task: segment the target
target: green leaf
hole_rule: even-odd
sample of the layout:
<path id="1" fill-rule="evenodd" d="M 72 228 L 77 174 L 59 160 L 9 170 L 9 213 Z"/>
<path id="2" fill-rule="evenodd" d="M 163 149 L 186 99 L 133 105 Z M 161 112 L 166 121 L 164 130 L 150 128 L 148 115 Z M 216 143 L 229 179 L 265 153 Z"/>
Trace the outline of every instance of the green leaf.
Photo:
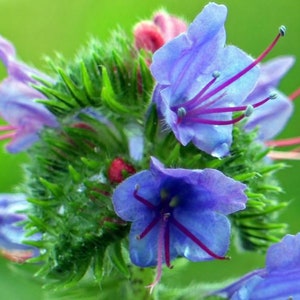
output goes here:
<path id="1" fill-rule="evenodd" d="M 111 260 L 114 265 L 120 272 L 125 278 L 129 279 L 130 277 L 130 273 L 126 262 L 125 262 L 123 257 L 121 244 L 120 242 L 116 242 L 108 247 L 107 252 Z"/>
<path id="2" fill-rule="evenodd" d="M 74 182 L 75 183 L 80 183 L 81 179 L 81 174 L 75 170 L 75 168 L 71 165 L 68 166 L 68 167 L 70 175 L 71 175 L 72 179 Z"/>
<path id="3" fill-rule="evenodd" d="M 145 136 L 150 142 L 154 142 L 155 141 L 158 128 L 158 120 L 157 109 L 155 104 L 154 104 L 150 106 L 148 113 L 146 117 L 145 124 Z"/>
<path id="4" fill-rule="evenodd" d="M 116 99 L 116 95 L 114 91 L 107 71 L 105 67 L 103 65 L 102 68 L 102 73 L 103 85 L 102 89 L 101 96 L 103 102 L 108 108 L 117 113 L 129 113 L 130 111 L 129 109 L 124 106 L 119 102 Z"/>
<path id="5" fill-rule="evenodd" d="M 72 94 L 73 94 L 74 98 L 79 105 L 81 107 L 85 107 L 89 105 L 89 102 L 86 95 L 82 89 L 83 88 L 78 87 L 72 80 L 65 72 L 65 71 L 60 68 L 57 69 L 59 70 L 57 70 L 64 82 L 66 86 Z"/>
<path id="6" fill-rule="evenodd" d="M 54 195 L 52 196 L 58 197 L 62 196 L 64 194 L 63 191 L 62 187 L 57 184 L 52 183 L 43 178 L 39 178 L 39 180 L 44 186 L 47 189 Z"/>

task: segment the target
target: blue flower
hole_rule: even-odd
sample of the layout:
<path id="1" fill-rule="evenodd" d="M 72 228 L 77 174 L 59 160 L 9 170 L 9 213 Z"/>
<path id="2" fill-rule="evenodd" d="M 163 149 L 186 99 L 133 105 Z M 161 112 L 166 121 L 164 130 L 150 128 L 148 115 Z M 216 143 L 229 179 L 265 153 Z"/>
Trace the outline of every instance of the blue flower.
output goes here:
<path id="1" fill-rule="evenodd" d="M 240 279 L 229 286 L 213 293 L 227 298 L 233 300 L 275 300 L 300 299 L 300 287 L 299 283 L 300 279 L 300 233 L 296 235 L 287 235 L 278 243 L 271 246 L 268 250 L 266 260 L 266 267 L 263 269 L 259 269 L 247 274 Z"/>
<path id="2" fill-rule="evenodd" d="M 257 127 L 259 128 L 259 139 L 263 141 L 268 141 L 275 137 L 284 128 L 290 117 L 293 111 L 292 101 L 284 94 L 277 90 L 277 86 L 282 78 L 294 64 L 295 59 L 291 56 L 285 56 L 281 57 L 278 57 L 267 62 L 261 65 L 261 72 L 257 83 L 254 89 L 244 102 L 245 106 L 257 102 L 261 99 L 265 98 L 272 93 L 276 93 L 277 96 L 275 101 L 271 101 L 256 109 L 254 113 L 247 119 L 247 123 L 245 127 L 246 131 L 250 131 Z"/>
<path id="3" fill-rule="evenodd" d="M 172 130 L 180 143 L 185 145 L 191 142 L 198 148 L 216 157 L 222 157 L 228 154 L 232 141 L 232 125 L 250 114 L 253 108 L 257 107 L 268 101 L 269 97 L 248 107 L 242 104 L 253 89 L 259 76 L 259 69 L 257 65 L 270 51 L 277 42 L 280 36 L 284 34 L 285 30 L 282 26 L 279 34 L 267 49 L 255 60 L 247 55 L 235 46 L 225 46 L 225 34 L 224 23 L 226 19 L 227 11 L 226 6 L 209 3 L 191 24 L 186 32 L 175 38 L 154 53 L 151 71 L 157 82 L 152 99 L 168 127 Z M 240 116 L 232 118 L 232 112 L 241 112 Z"/>
<path id="4" fill-rule="evenodd" d="M 26 215 L 21 212 L 28 208 L 28 202 L 26 201 L 26 197 L 22 194 L 0 194 L 0 252 L 6 257 L 12 260 L 20 262 L 39 254 L 38 249 L 28 245 L 22 243 L 25 239 L 25 232 L 24 228 L 20 225 L 18 223 L 27 219 Z M 36 234 L 26 239 L 36 240 L 40 239 L 40 234 Z"/>
<path id="5" fill-rule="evenodd" d="M 158 265 L 157 277 L 151 288 L 160 280 L 162 264 L 164 263 L 171 268 L 171 260 L 179 256 L 183 256 L 192 261 L 203 261 L 215 259 L 224 259 L 230 243 L 230 224 L 227 215 L 245 208 L 246 196 L 244 192 L 246 186 L 226 176 L 217 170 L 209 169 L 200 170 L 174 169 L 165 168 L 157 159 L 152 158 L 150 169 L 142 171 L 128 178 L 117 187 L 112 197 L 115 211 L 119 217 L 126 221 L 132 222 L 129 238 L 130 243 L 129 247 L 131 261 L 137 266 L 146 267 Z"/>
<path id="6" fill-rule="evenodd" d="M 0 116 L 9 124 L 4 126 L 0 126 L 0 132 L 8 132 L 0 136 L 0 140 L 11 139 L 10 143 L 6 147 L 10 153 L 16 153 L 27 149 L 35 142 L 39 139 L 39 131 L 45 126 L 54 127 L 58 126 L 55 116 L 40 103 L 35 102 L 35 99 L 44 99 L 45 96 L 33 88 L 30 84 L 39 84 L 32 76 L 37 76 L 44 79 L 49 79 L 45 75 L 20 62 L 16 59 L 14 47 L 4 38 L 0 37 L 0 58 L 6 67 L 9 76 L 0 83 Z"/>

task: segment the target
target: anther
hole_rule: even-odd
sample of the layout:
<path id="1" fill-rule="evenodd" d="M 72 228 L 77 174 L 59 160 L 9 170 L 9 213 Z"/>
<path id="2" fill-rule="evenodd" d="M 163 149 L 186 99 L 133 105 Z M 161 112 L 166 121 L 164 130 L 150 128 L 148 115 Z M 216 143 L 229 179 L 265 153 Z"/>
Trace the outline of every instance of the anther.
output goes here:
<path id="1" fill-rule="evenodd" d="M 216 78 L 220 77 L 221 73 L 218 71 L 214 71 L 212 75 L 214 77 L 212 78 Z"/>
<path id="2" fill-rule="evenodd" d="M 163 188 L 160 192 L 161 201 L 162 200 L 167 199 L 168 198 L 168 194 L 166 190 L 164 189 Z"/>
<path id="3" fill-rule="evenodd" d="M 248 105 L 244 113 L 245 118 L 246 117 L 249 117 L 253 112 L 254 111 L 254 107 L 252 105 Z"/>
<path id="4" fill-rule="evenodd" d="M 179 201 L 178 197 L 173 197 L 169 203 L 169 207 L 176 207 L 178 205 Z"/>
<path id="5" fill-rule="evenodd" d="M 282 24 L 279 28 L 279 32 L 281 36 L 285 36 L 286 32 L 286 27 L 283 25 Z"/>
<path id="6" fill-rule="evenodd" d="M 186 114 L 187 113 L 185 108 L 184 107 L 180 107 L 179 109 L 178 107 L 177 114 L 177 115 L 179 118 L 183 118 Z"/>
<path id="7" fill-rule="evenodd" d="M 278 96 L 276 92 L 274 92 L 269 95 L 269 99 L 273 100 L 277 98 Z"/>
<path id="8" fill-rule="evenodd" d="M 140 187 L 140 185 L 139 184 L 135 184 L 135 188 L 134 189 L 136 193 L 139 189 Z"/>

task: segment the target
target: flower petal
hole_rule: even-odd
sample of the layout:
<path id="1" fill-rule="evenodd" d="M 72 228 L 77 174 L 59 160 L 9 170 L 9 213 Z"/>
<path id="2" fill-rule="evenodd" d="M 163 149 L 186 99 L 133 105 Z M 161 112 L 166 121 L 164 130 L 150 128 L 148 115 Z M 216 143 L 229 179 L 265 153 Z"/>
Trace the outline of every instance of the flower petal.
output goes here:
<path id="1" fill-rule="evenodd" d="M 40 103 L 34 102 L 34 99 L 44 99 L 43 95 L 34 89 L 18 81 L 10 78 L 4 80 L 0 86 L 0 112 L 2 117 L 8 122 L 12 125 L 17 127 L 24 123 L 24 118 L 31 120 L 32 127 L 36 126 L 36 124 L 41 124 L 53 127 L 59 126 L 54 116 L 45 106 Z"/>
<path id="2" fill-rule="evenodd" d="M 0 253 L 2 249 L 3 251 L 8 254 L 11 252 L 22 250 L 31 251 L 31 253 L 28 258 L 34 255 L 38 255 L 38 250 L 31 246 L 23 244 L 22 243 L 25 238 L 25 231 L 21 224 L 19 224 L 20 221 L 24 221 L 27 217 L 26 214 L 19 212 L 28 209 L 28 202 L 26 201 L 26 197 L 22 194 L 0 194 Z M 36 234 L 27 239 L 36 240 L 40 239 L 40 234 Z"/>
<path id="3" fill-rule="evenodd" d="M 137 236 L 141 234 L 154 218 L 148 218 L 148 215 L 145 215 L 145 218 L 140 216 L 140 219 L 133 222 L 131 228 L 129 236 L 130 243 L 129 248 L 130 256 L 131 260 L 135 265 L 143 267 L 155 266 L 157 262 L 157 252 L 159 231 L 160 225 L 159 221 L 145 237 L 141 239 L 137 239 Z"/>
<path id="4" fill-rule="evenodd" d="M 258 127 L 259 129 L 258 134 L 258 138 L 262 141 L 266 141 L 270 140 L 280 133 L 285 126 L 289 120 L 293 112 L 293 105 L 291 101 L 283 94 L 276 90 L 277 98 L 269 101 L 260 107 L 254 110 L 253 114 L 248 118 L 245 127 L 244 127 L 246 131 L 250 131 Z M 260 93 L 261 100 L 269 96 L 271 91 L 270 89 L 266 91 Z"/>
<path id="5" fill-rule="evenodd" d="M 260 78 L 258 84 L 260 86 L 264 85 L 265 86 L 271 86 L 276 87 L 279 83 L 282 78 L 290 69 L 294 64 L 296 59 L 292 56 L 280 56 L 273 59 L 272 59 L 261 65 L 261 73 Z"/>
<path id="6" fill-rule="evenodd" d="M 296 235 L 286 235 L 282 240 L 282 241 L 273 245 L 268 249 L 266 261 L 266 267 L 269 272 L 278 271 L 292 270 L 296 268 L 300 270 L 300 232 Z"/>
<path id="7" fill-rule="evenodd" d="M 0 59 L 6 67 L 7 67 L 10 60 L 15 58 L 16 54 L 14 46 L 6 39 L 4 37 L 0 36 Z"/>
<path id="8" fill-rule="evenodd" d="M 228 219 L 222 215 L 210 212 L 201 212 L 197 211 L 193 212 L 187 212 L 183 210 L 174 210 L 174 218 L 186 228 L 209 249 L 216 254 L 220 256 L 224 256 L 228 250 L 230 241 L 230 224 Z M 179 256 L 183 256 L 192 261 L 212 260 L 214 258 L 205 251 L 191 239 L 171 223 L 171 234 L 174 240 L 172 244 L 176 249 Z"/>
<path id="9" fill-rule="evenodd" d="M 252 291 L 250 299 L 261 300 L 270 300 L 293 299 L 300 299 L 300 287 L 299 283 L 300 277 L 300 270 L 293 272 L 280 272 L 276 274 L 271 274 L 255 286 Z"/>
<path id="10" fill-rule="evenodd" d="M 248 273 L 237 281 L 234 282 L 230 285 L 224 288 L 211 293 L 211 295 L 219 295 L 225 298 L 225 297 L 232 300 L 234 299 L 238 300 L 239 299 L 248 299 L 249 295 L 252 290 L 254 286 L 262 280 L 261 273 L 265 271 L 261 270 L 256 270 L 252 272 Z"/>
<path id="11" fill-rule="evenodd" d="M 190 185 L 189 188 L 191 197 L 183 197 L 187 203 L 185 206 L 185 210 L 193 210 L 201 207 L 201 211 L 206 208 L 213 211 L 227 215 L 228 214 L 244 209 L 247 198 L 244 192 L 247 186 L 226 176 L 220 171 L 213 169 L 196 170 L 180 169 L 182 168 L 172 169 L 164 168 L 163 166 L 156 158 L 152 157 L 151 160 L 151 172 L 157 177 L 164 175 L 174 178 L 177 178 Z M 219 189 L 215 189 L 217 185 Z"/>
<path id="12" fill-rule="evenodd" d="M 127 221 L 134 221 L 139 219 L 143 216 L 148 219 L 153 217 L 153 211 L 147 206 L 135 198 L 134 195 L 135 188 L 138 186 L 137 194 L 153 205 L 157 205 L 160 200 L 158 187 L 159 183 L 154 177 L 150 171 L 142 171 L 129 177 L 124 181 L 118 185 L 113 194 L 112 199 L 114 207 L 115 212 L 123 219 Z"/>
<path id="13" fill-rule="evenodd" d="M 211 69 L 211 63 L 217 55 L 219 50 L 224 46 L 225 40 L 225 35 L 224 24 L 227 13 L 226 6 L 209 3 L 190 25 L 187 33 L 183 34 L 172 40 L 154 53 L 153 62 L 150 68 L 152 73 L 159 84 L 166 85 L 171 85 L 170 88 L 174 97 L 170 99 L 172 106 L 182 97 L 186 98 L 195 95 L 202 87 L 198 85 L 193 92 L 190 84 L 202 73 L 211 75 L 214 70 Z M 191 93 L 188 96 L 184 94 L 188 89 Z"/>

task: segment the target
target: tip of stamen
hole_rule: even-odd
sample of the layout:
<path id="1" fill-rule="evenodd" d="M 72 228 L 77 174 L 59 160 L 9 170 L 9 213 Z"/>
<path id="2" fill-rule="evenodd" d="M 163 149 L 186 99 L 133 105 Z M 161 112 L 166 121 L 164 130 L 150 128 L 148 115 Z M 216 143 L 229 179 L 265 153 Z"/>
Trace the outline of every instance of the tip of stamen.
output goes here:
<path id="1" fill-rule="evenodd" d="M 179 107 L 181 108 L 178 108 L 177 112 L 177 116 L 180 118 L 184 117 L 186 114 L 186 109 L 183 107 Z"/>
<path id="2" fill-rule="evenodd" d="M 269 96 L 270 99 L 273 100 L 277 98 L 277 93 L 273 92 L 275 93 L 271 93 Z"/>
<path id="3" fill-rule="evenodd" d="M 134 186 L 135 191 L 138 191 L 140 187 L 140 185 L 139 184 L 135 184 L 135 188 Z"/>
<path id="4" fill-rule="evenodd" d="M 217 78 L 222 74 L 218 71 L 214 71 L 212 75 L 214 77 L 212 78 Z"/>
<path id="5" fill-rule="evenodd" d="M 286 27 L 283 25 L 282 24 L 279 28 L 279 32 L 281 36 L 285 36 L 286 32 Z"/>
<path id="6" fill-rule="evenodd" d="M 248 105 L 244 113 L 245 117 L 249 117 L 253 112 L 254 111 L 254 107 L 252 105 Z"/>

